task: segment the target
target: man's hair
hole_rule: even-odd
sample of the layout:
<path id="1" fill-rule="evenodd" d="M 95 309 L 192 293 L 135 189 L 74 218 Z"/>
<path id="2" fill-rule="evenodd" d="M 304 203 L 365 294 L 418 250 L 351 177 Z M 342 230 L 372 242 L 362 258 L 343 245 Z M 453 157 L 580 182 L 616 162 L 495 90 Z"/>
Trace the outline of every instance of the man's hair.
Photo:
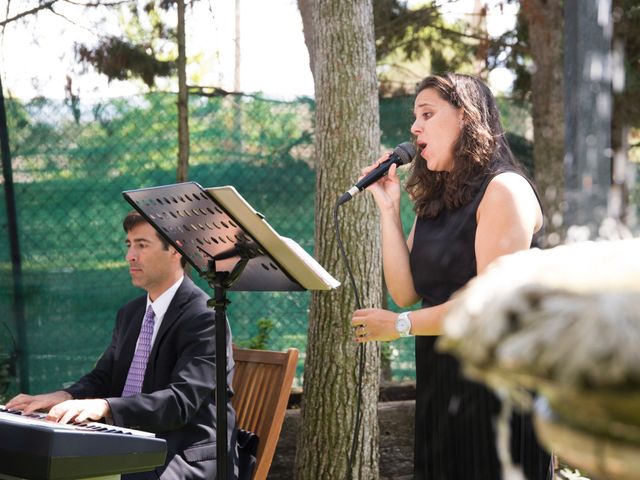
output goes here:
<path id="1" fill-rule="evenodd" d="M 406 189 L 415 203 L 416 215 L 433 218 L 444 209 L 456 209 L 469 203 L 487 175 L 495 174 L 506 169 L 518 172 L 527 178 L 524 170 L 512 154 L 506 139 L 495 100 L 490 90 L 482 80 L 472 76 L 453 73 L 447 73 L 443 75 L 434 75 L 426 78 L 419 83 L 416 89 L 416 95 L 428 88 L 434 89 L 443 100 L 463 111 L 462 130 L 454 146 L 454 159 L 451 171 L 439 172 L 429 171 L 425 161 L 414 161 Z"/>
<path id="2" fill-rule="evenodd" d="M 126 233 L 130 232 L 133 228 L 141 224 L 149 222 L 137 211 L 132 209 L 125 217 L 123 221 L 123 228 Z M 164 238 L 156 231 L 154 231 L 162 243 L 164 249 L 168 250 L 170 246 L 169 242 Z M 181 266 L 184 268 L 186 265 L 186 260 L 184 256 L 181 256 Z"/>

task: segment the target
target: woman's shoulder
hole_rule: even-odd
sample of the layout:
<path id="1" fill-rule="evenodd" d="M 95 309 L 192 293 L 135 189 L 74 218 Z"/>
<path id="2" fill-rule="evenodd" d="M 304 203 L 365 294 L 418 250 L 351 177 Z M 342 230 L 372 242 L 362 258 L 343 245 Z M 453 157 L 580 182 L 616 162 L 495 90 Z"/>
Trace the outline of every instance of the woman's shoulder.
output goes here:
<path id="1" fill-rule="evenodd" d="M 524 177 L 520 172 L 506 170 L 506 171 L 499 172 L 489 179 L 487 191 L 491 190 L 495 191 L 499 194 L 522 193 L 520 192 L 535 193 L 529 180 Z"/>
<path id="2" fill-rule="evenodd" d="M 541 226 L 542 220 L 542 215 L 541 204 L 533 187 L 529 180 L 520 173 L 513 171 L 505 171 L 497 174 L 490 179 L 480 205 L 490 212 L 497 208 L 502 209 L 507 209 L 511 207 L 517 210 L 524 209 L 534 212 L 537 219 L 536 223 L 537 229 Z"/>
<path id="3" fill-rule="evenodd" d="M 515 198 L 520 195 L 524 195 L 531 194 L 536 195 L 532 186 L 528 180 L 519 172 L 507 169 L 500 170 L 486 173 L 480 181 L 476 195 L 476 203 L 487 203 L 487 200 L 495 199 L 495 201 L 505 201 Z"/>

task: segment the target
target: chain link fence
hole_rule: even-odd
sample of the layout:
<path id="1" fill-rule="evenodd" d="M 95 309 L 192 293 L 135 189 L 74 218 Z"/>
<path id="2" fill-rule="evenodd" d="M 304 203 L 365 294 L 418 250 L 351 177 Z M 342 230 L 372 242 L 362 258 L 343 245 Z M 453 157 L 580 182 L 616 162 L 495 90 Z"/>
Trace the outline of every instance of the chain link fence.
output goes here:
<path id="1" fill-rule="evenodd" d="M 157 93 L 88 103 L 37 98 L 28 101 L 8 100 L 6 106 L 12 165 L 5 165 L 0 212 L 0 395 L 10 396 L 20 390 L 36 393 L 58 389 L 87 372 L 108 344 L 117 308 L 142 292 L 130 284 L 121 221 L 130 208 L 121 191 L 176 183 L 177 143 L 176 94 Z M 292 102 L 279 102 L 251 96 L 190 97 L 190 158 L 189 179 L 206 187 L 233 185 L 283 236 L 291 237 L 313 255 L 315 176 L 313 154 L 313 101 L 305 98 Z M 262 333 L 264 347 L 277 350 L 293 346 L 302 351 L 296 382 L 300 385 L 306 342 L 309 293 L 230 292 L 229 318 L 235 341 L 243 345 Z M 382 144 L 389 149 L 408 139 L 413 98 L 381 99 Z M 524 139 L 529 119 L 526 107 L 505 103 L 504 118 L 517 154 L 530 163 L 531 147 Z M 385 352 L 395 379 L 413 378 L 413 341 L 405 339 L 389 345 Z M 7 168 L 12 172 L 19 251 L 10 245 L 11 227 L 7 212 Z M 403 216 L 408 229 L 413 221 L 408 201 Z M 211 291 L 202 279 L 195 279 L 205 291 Z M 21 264 L 18 270 L 14 260 L 18 254 Z"/>

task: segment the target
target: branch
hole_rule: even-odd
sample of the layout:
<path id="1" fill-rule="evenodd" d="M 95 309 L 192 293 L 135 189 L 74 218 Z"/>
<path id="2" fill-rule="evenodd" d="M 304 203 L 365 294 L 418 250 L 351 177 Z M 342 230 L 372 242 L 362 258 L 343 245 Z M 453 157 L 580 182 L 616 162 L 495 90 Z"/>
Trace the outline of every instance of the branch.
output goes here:
<path id="1" fill-rule="evenodd" d="M 240 92 L 231 92 L 219 87 L 196 86 L 192 85 L 187 85 L 188 90 L 190 94 L 195 95 L 206 97 L 217 97 L 231 95 L 245 95 Z"/>
<path id="2" fill-rule="evenodd" d="M 56 3 L 59 0 L 51 0 L 47 2 L 31 9 L 32 10 L 25 11 L 14 16 L 15 17 L 8 18 L 0 22 L 0 27 L 3 27 L 12 22 L 29 15 L 34 14 L 42 10 L 47 9 L 51 9 L 52 5 Z"/>
<path id="3" fill-rule="evenodd" d="M 74 5 L 86 7 L 99 7 L 103 6 L 108 7 L 118 6 L 132 3 L 132 0 L 115 0 L 111 2 L 103 2 L 99 0 L 95 2 L 90 2 L 86 3 L 69 0 L 63 0 L 67 3 Z"/>

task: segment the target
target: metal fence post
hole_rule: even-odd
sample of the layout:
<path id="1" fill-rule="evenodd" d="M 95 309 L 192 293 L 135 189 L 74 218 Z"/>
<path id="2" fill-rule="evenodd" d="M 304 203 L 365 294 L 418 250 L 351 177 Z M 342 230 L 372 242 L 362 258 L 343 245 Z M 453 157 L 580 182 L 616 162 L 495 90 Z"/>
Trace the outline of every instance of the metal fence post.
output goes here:
<path id="1" fill-rule="evenodd" d="M 5 198 L 7 213 L 7 225 L 10 247 L 10 255 L 12 266 L 13 292 L 13 310 L 18 336 L 18 348 L 19 376 L 19 389 L 23 392 L 29 392 L 29 371 L 28 367 L 26 330 L 24 308 L 24 299 L 20 250 L 16 207 L 7 121 L 4 97 L 1 80 L 0 81 L 0 145 Z"/>

